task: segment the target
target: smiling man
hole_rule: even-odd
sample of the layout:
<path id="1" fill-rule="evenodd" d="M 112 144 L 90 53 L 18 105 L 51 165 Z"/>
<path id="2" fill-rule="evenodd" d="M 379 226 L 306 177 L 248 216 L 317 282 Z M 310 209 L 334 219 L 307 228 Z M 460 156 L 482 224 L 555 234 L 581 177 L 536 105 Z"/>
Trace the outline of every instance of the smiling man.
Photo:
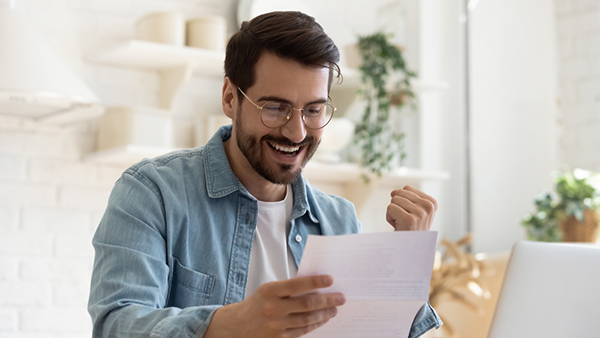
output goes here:
<path id="1" fill-rule="evenodd" d="M 225 142 L 225 150 L 231 166 L 237 177 L 242 183 L 258 200 L 270 202 L 282 200 L 285 195 L 286 185 L 292 183 L 300 176 L 301 170 L 316 150 L 324 128 L 333 112 L 332 105 L 328 105 L 329 75 L 329 68 L 303 65 L 295 61 L 279 57 L 266 50 L 260 57 L 255 66 L 256 79 L 254 85 L 244 91 L 234 83 L 230 77 L 226 77 L 223 92 L 223 108 L 227 116 L 233 120 L 234 130 L 231 138 Z M 238 97 L 238 91 L 243 95 Z"/>
<path id="2" fill-rule="evenodd" d="M 299 337 L 327 323 L 346 301 L 341 293 L 319 294 L 312 292 L 333 284 L 332 276 L 295 277 L 308 234 L 339 235 L 359 232 L 361 227 L 353 205 L 343 198 L 326 194 L 312 186 L 300 174 L 318 146 L 321 136 L 335 109 L 328 95 L 335 74 L 339 74 L 339 53 L 335 45 L 313 18 L 298 12 L 273 12 L 243 23 L 241 29 L 230 40 L 227 47 L 222 102 L 223 111 L 233 122 L 231 126 L 222 127 L 204 147 L 171 153 L 151 160 L 144 160 L 125 171 L 114 187 L 106 211 L 93 240 L 96 252 L 89 303 L 89 310 L 94 323 L 93 337 Z M 417 189 L 405 187 L 392 191 L 385 219 L 397 230 L 429 230 L 437 207 L 435 200 Z M 442 323 L 429 304 L 425 304 L 415 318 L 409 337 L 417 337 Z"/>

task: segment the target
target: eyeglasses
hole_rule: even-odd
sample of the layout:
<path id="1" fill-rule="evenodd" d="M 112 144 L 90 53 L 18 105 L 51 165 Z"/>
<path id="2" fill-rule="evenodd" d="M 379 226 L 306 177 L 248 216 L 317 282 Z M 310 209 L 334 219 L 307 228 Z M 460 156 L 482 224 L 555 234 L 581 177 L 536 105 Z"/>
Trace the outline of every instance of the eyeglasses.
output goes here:
<path id="1" fill-rule="evenodd" d="M 326 126 L 330 121 L 334 113 L 337 108 L 332 103 L 319 103 L 311 104 L 302 108 L 294 108 L 289 103 L 281 102 L 269 101 L 260 106 L 255 103 L 238 87 L 239 90 L 250 103 L 260 110 L 261 114 L 261 121 L 266 127 L 274 129 L 279 128 L 286 124 L 291 119 L 294 110 L 299 110 L 302 114 L 303 121 L 306 127 L 310 129 L 320 129 Z"/>

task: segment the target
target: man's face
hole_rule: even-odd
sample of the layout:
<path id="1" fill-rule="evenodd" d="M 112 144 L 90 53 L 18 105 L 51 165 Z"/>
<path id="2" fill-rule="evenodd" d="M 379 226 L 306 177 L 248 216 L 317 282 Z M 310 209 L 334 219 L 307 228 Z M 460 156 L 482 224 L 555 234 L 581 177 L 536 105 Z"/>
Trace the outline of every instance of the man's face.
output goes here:
<path id="1" fill-rule="evenodd" d="M 306 128 L 302 120 L 302 115 L 299 110 L 294 110 L 293 115 L 289 121 L 282 127 L 275 129 L 268 128 L 261 123 L 260 110 L 245 98 L 238 105 L 235 115 L 233 130 L 238 148 L 254 171 L 267 180 L 276 184 L 288 184 L 295 180 L 300 174 L 301 170 L 315 152 L 321 137 L 322 129 L 314 130 Z M 256 83 L 245 91 L 249 98 L 259 106 L 268 101 L 288 102 L 295 108 L 301 108 L 312 103 L 327 101 L 327 91 L 329 71 L 327 68 L 313 68 L 304 66 L 294 61 L 283 59 L 268 53 L 264 53 L 256 64 Z"/>

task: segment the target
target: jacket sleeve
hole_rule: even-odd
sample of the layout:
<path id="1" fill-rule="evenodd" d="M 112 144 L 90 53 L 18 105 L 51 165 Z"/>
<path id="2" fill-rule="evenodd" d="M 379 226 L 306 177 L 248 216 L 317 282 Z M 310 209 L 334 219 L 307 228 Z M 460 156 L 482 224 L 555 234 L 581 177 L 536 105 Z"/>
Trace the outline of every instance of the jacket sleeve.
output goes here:
<path id="1" fill-rule="evenodd" d="M 426 302 L 420 309 L 415 317 L 414 321 L 413 321 L 409 335 L 409 338 L 416 338 L 420 337 L 430 330 L 434 328 L 438 329 L 443 323 L 438 315 L 429 302 Z"/>
<path id="2" fill-rule="evenodd" d="M 160 192 L 153 183 L 144 176 L 135 171 L 127 171 L 117 182 L 111 194 L 106 211 L 93 238 L 95 256 L 88 307 L 93 323 L 93 337 L 202 337 L 218 305 L 183 308 L 166 307 L 172 275 L 169 259 L 165 211 Z"/>

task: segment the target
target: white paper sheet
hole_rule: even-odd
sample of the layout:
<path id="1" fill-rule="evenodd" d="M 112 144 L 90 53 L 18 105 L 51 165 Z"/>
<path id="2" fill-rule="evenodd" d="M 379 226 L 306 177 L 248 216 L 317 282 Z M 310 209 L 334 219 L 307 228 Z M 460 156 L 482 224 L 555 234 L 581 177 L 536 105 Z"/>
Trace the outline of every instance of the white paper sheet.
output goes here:
<path id="1" fill-rule="evenodd" d="M 346 296 L 347 302 L 338 308 L 338 314 L 325 325 L 305 336 L 312 338 L 346 338 L 382 337 L 407 338 L 412 322 L 418 310 L 428 299 L 431 276 L 434 261 L 437 232 L 431 231 L 400 231 L 396 232 L 372 233 L 335 236 L 309 236 L 298 272 L 298 277 L 323 274 L 333 275 L 334 283 L 331 287 L 319 290 L 320 293 L 341 292 Z"/>

